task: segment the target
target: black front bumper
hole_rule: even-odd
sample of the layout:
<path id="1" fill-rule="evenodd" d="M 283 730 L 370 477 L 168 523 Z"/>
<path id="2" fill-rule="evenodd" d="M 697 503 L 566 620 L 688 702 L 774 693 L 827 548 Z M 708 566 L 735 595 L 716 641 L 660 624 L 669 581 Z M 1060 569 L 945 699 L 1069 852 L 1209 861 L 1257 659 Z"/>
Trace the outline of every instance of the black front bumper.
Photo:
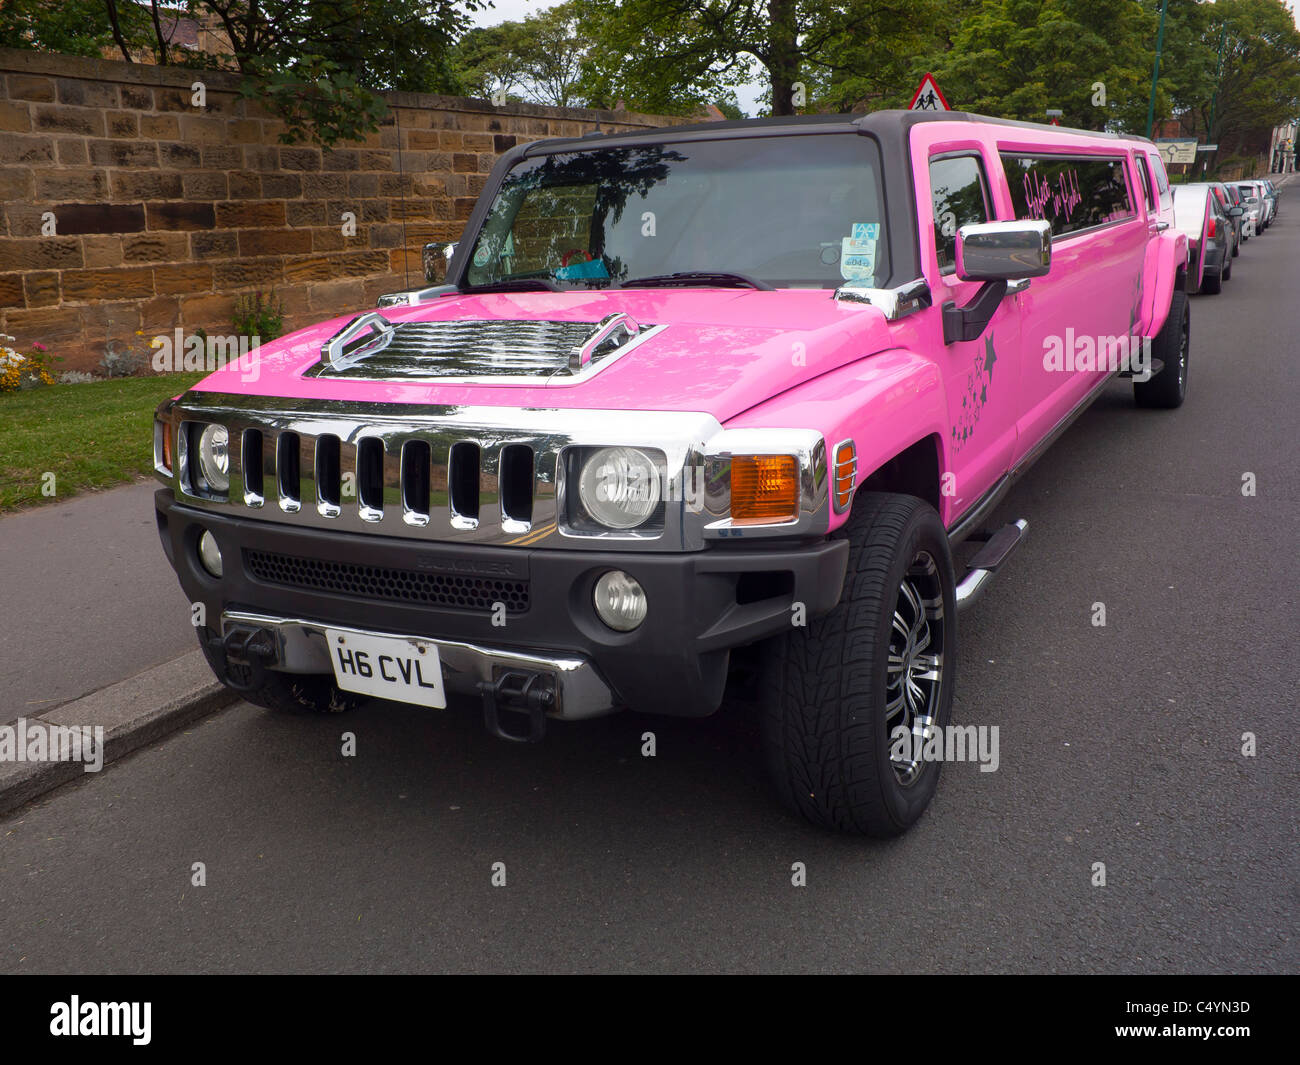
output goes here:
<path id="1" fill-rule="evenodd" d="M 722 545 L 697 553 L 671 554 L 539 550 L 466 546 L 314 530 L 226 515 L 181 505 L 165 487 L 154 496 L 162 545 L 192 603 L 204 603 L 210 630 L 219 631 L 222 611 L 234 610 L 331 623 L 375 632 L 459 641 L 510 650 L 575 654 L 593 663 L 622 705 L 632 710 L 701 717 L 719 708 L 726 681 L 730 650 L 788 630 L 798 614 L 810 619 L 828 612 L 840 600 L 849 542 L 839 539 L 776 546 Z M 261 579 L 250 572 L 249 553 L 324 560 L 348 566 L 385 567 L 424 574 L 506 579 L 527 588 L 527 609 L 502 614 L 479 606 L 438 606 L 302 586 L 289 581 Z M 628 634 L 611 630 L 597 618 L 592 602 L 593 583 L 609 569 L 624 569 L 645 588 L 649 610 L 642 625 Z M 198 561 L 197 540 L 205 529 L 215 537 L 225 562 L 222 579 L 212 578 Z"/>

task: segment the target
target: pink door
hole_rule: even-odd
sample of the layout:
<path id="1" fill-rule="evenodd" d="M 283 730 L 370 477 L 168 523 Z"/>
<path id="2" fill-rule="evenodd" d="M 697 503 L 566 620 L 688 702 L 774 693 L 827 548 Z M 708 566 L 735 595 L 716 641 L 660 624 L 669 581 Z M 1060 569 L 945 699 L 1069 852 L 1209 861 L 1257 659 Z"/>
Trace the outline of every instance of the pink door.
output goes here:
<path id="1" fill-rule="evenodd" d="M 983 142 L 969 138 L 969 127 L 962 129 L 963 138 L 952 139 L 953 126 L 939 123 L 919 125 L 912 130 L 912 154 L 918 207 L 921 260 L 935 308 L 925 316 L 924 350 L 935 352 L 945 380 L 949 422 L 945 469 L 954 475 L 943 487 L 945 520 L 970 508 L 1008 469 L 1015 442 L 1018 407 L 1017 382 L 1021 348 L 1018 297 L 1008 294 L 979 339 L 944 345 L 941 308 L 948 300 L 964 306 L 978 293 L 982 283 L 962 281 L 955 275 L 955 234 L 960 225 L 998 220 L 998 203 L 991 177 L 996 161 Z"/>
<path id="2" fill-rule="evenodd" d="M 1120 355 L 1129 349 L 1142 317 L 1142 268 L 1148 232 L 1129 152 L 1120 146 L 1098 145 L 1080 138 L 1076 144 L 1037 146 L 1000 143 L 1000 157 L 1015 218 L 1047 219 L 1053 227 L 1052 265 L 1048 276 L 1035 279 L 1019 297 L 1024 312 L 1020 411 L 1014 462 L 1028 454 L 1081 400 L 1111 374 Z"/>

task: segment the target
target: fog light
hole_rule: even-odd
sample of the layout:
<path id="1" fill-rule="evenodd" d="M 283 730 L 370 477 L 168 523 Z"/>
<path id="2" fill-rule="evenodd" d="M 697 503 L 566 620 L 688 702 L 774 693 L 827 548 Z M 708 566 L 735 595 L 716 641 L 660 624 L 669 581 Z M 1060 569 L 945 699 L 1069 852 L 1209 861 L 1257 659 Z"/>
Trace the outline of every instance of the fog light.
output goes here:
<path id="1" fill-rule="evenodd" d="M 216 541 L 210 531 L 204 531 L 198 540 L 198 552 L 201 563 L 207 572 L 214 577 L 219 578 L 223 575 L 222 557 Z"/>
<path id="2" fill-rule="evenodd" d="M 627 632 L 637 628 L 646 617 L 648 606 L 644 591 L 636 580 L 623 571 L 613 570 L 605 573 L 597 580 L 594 591 L 594 606 L 599 617 L 608 626 L 616 631 Z"/>

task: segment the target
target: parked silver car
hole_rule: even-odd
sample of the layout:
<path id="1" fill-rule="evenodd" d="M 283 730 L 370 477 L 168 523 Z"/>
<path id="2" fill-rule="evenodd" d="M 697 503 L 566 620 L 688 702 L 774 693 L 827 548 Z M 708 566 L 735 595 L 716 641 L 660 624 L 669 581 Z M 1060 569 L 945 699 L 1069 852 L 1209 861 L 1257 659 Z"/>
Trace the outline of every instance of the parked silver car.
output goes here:
<path id="1" fill-rule="evenodd" d="M 1189 243 L 1187 278 L 1189 289 L 1205 294 L 1218 294 L 1231 274 L 1231 249 L 1232 233 L 1230 219 L 1208 185 L 1174 185 L 1174 227 L 1187 236 Z"/>

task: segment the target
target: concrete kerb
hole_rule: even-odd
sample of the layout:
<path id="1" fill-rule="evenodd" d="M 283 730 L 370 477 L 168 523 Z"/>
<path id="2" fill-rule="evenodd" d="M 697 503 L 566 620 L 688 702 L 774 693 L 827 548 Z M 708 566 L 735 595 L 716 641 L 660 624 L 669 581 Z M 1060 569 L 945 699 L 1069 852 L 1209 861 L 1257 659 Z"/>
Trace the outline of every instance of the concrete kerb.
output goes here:
<path id="1" fill-rule="evenodd" d="M 28 725 L 38 722 L 44 725 L 103 727 L 104 765 L 239 700 L 237 694 L 216 682 L 201 651 L 196 650 L 171 661 L 104 688 L 27 718 Z M 57 787 L 86 774 L 82 761 L 0 761 L 0 815 L 6 814 Z"/>

